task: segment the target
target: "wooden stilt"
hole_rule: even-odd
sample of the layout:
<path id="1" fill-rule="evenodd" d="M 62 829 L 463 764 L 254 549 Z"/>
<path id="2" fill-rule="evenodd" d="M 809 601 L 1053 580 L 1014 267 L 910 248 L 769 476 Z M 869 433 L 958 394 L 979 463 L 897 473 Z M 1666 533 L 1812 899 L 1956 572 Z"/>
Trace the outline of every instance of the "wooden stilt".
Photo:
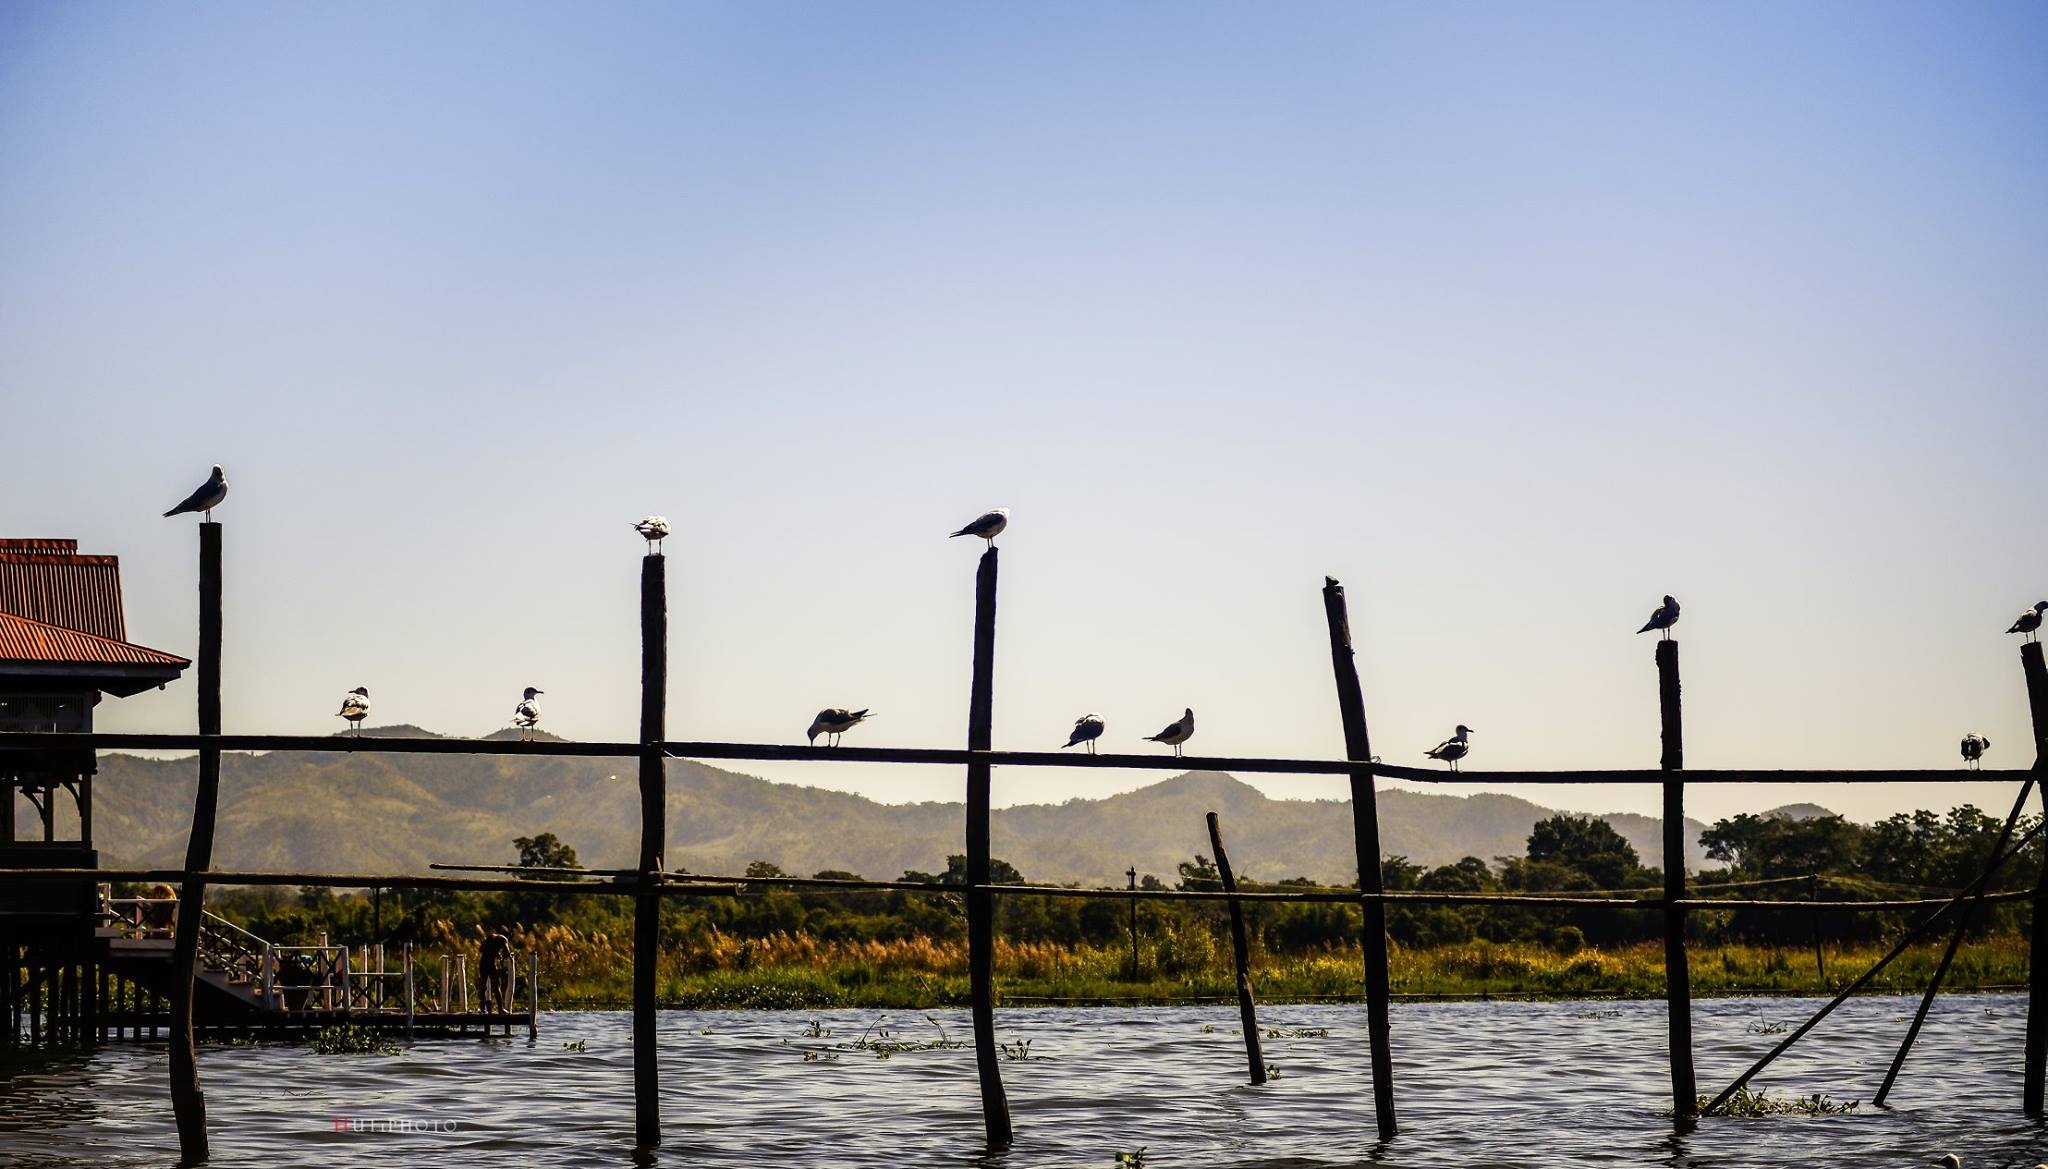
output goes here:
<path id="1" fill-rule="evenodd" d="M 2048 1084 L 2048 855 L 2044 855 L 2044 863 L 2035 888 L 2030 946 L 2029 999 L 2023 1082 L 2023 1108 L 2026 1116 L 2041 1119 L 2044 1108 L 2044 1084 Z M 2043 647 L 2038 641 L 2021 645 L 2021 655 L 2036 751 L 2034 769 L 2037 779 L 2048 769 L 2048 666 L 2044 666 Z M 2044 819 L 2048 817 L 2048 778 L 2040 784 Z"/>
<path id="2" fill-rule="evenodd" d="M 1664 892 L 1664 940 L 1669 1058 L 1675 1119 L 1682 1125 L 1697 1117 L 1698 1101 L 1692 1047 L 1689 965 L 1685 940 L 1684 882 L 1687 844 L 1684 815 L 1683 782 L 1676 774 L 1683 769 L 1683 736 L 1678 644 L 1674 639 L 1657 642 L 1655 658 L 1658 671 L 1663 746 L 1661 768 L 1673 776 L 1664 783 L 1663 816 Z"/>
<path id="3" fill-rule="evenodd" d="M 1249 970 L 1248 940 L 1242 902 L 1232 899 L 1229 904 L 1237 994 L 1250 1080 L 1255 1085 L 1267 1082 L 1266 1066 L 1263 1056 L 1252 981 Z M 1222 840 L 1218 814 L 1211 810 L 1206 817 L 1212 847 L 1224 892 L 1237 893 L 1237 883 Z"/>
<path id="4" fill-rule="evenodd" d="M 656 892 L 664 862 L 666 802 L 665 787 L 666 630 L 665 556 L 650 553 L 642 559 L 641 591 L 642 675 L 640 782 L 642 833 L 640 860 L 641 894 L 635 898 L 634 995 L 634 1065 L 636 1145 L 645 1151 L 660 1143 L 658 1063 L 658 1033 L 656 1003 L 659 945 L 660 898 Z"/>
<path id="5" fill-rule="evenodd" d="M 987 888 L 991 879 L 991 772 L 987 761 L 971 761 L 967 768 L 966 817 L 966 869 L 971 1008 L 982 1110 L 990 1150 L 1006 1149 L 1012 1141 L 1012 1126 L 994 1032 L 993 899 Z M 978 565 L 968 746 L 970 751 L 988 751 L 992 744 L 992 680 L 999 552 L 991 543 Z"/>
<path id="6" fill-rule="evenodd" d="M 1370 1051 L 1377 1126 L 1381 1140 L 1393 1138 L 1397 1131 L 1391 1060 L 1390 987 L 1384 904 L 1376 895 L 1384 893 L 1370 741 L 1348 623 L 1348 613 L 1343 587 L 1333 578 L 1326 578 L 1323 595 L 1350 775 L 1355 847 L 1364 918 L 1361 939 L 1364 959 Z"/>
<path id="7" fill-rule="evenodd" d="M 177 905 L 173 947 L 171 1044 L 169 1062 L 170 1087 L 183 1162 L 191 1164 L 208 1160 L 205 1102 L 198 1074 L 192 1015 L 198 939 L 204 913 L 205 878 L 194 874 L 184 881 Z M 198 728 L 201 736 L 218 736 L 221 730 L 220 665 L 222 631 L 221 524 L 200 523 L 200 596 L 198 678 Z M 197 875 L 210 867 L 219 788 L 220 752 L 218 746 L 202 746 L 199 753 L 199 776 L 185 869 Z"/>

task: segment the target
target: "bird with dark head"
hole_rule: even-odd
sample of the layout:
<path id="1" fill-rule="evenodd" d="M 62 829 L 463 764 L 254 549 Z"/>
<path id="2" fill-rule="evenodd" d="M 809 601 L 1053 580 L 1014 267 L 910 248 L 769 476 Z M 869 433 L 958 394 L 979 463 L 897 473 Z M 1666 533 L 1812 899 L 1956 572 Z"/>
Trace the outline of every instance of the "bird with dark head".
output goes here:
<path id="1" fill-rule="evenodd" d="M 348 692 L 344 697 L 337 715 L 349 723 L 351 731 L 359 733 L 361 724 L 370 712 L 369 691 L 364 687 L 359 686 Z"/>
<path id="2" fill-rule="evenodd" d="M 526 739 L 526 732 L 535 728 L 541 719 L 541 711 L 534 699 L 545 691 L 529 686 L 523 689 L 521 701 L 515 706 L 513 717 L 513 725 L 521 730 L 521 739 Z"/>
<path id="3" fill-rule="evenodd" d="M 948 537 L 973 536 L 983 538 L 991 547 L 994 538 L 1006 528 L 1009 516 L 1009 508 L 996 508 L 983 514 L 953 533 Z"/>
<path id="4" fill-rule="evenodd" d="M 164 517 L 196 512 L 203 513 L 204 522 L 212 522 L 211 510 L 224 500 L 229 490 L 222 466 L 215 464 L 212 469 L 209 479 L 175 507 L 163 513 Z"/>
<path id="5" fill-rule="evenodd" d="M 1077 719 L 1069 738 L 1062 749 L 1084 743 L 1089 754 L 1096 754 L 1096 742 L 1104 732 L 1105 723 L 1101 715 L 1096 713 L 1088 713 Z"/>
<path id="6" fill-rule="evenodd" d="M 2017 619 L 2007 632 L 2024 634 L 2026 641 L 2038 641 L 2038 632 L 2043 625 L 2044 613 L 2048 613 L 2048 600 L 2037 602 L 2031 609 L 2023 610 Z"/>
<path id="7" fill-rule="evenodd" d="M 1429 751 L 1425 752 L 1426 757 L 1447 762 L 1450 770 L 1454 772 L 1459 770 L 1459 761 L 1469 753 L 1468 737 L 1473 731 L 1468 727 L 1460 723 L 1456 728 L 1453 736 Z"/>
<path id="8" fill-rule="evenodd" d="M 814 745 L 817 737 L 824 734 L 828 739 L 828 746 L 839 746 L 840 735 L 867 719 L 870 715 L 870 709 L 852 710 L 841 708 L 828 708 L 818 712 L 807 732 L 807 741 Z"/>
<path id="9" fill-rule="evenodd" d="M 1670 631 L 1680 617 L 1680 605 L 1673 596 L 1665 595 L 1662 600 L 1662 605 L 1653 612 L 1646 623 L 1637 633 L 1657 630 L 1662 632 L 1664 640 L 1670 640 Z"/>
<path id="10" fill-rule="evenodd" d="M 1148 741 L 1152 741 L 1173 746 L 1176 758 L 1182 755 L 1182 745 L 1194 734 L 1195 724 L 1192 708 L 1186 708 L 1182 717 L 1168 725 L 1155 735 L 1143 737 Z"/>

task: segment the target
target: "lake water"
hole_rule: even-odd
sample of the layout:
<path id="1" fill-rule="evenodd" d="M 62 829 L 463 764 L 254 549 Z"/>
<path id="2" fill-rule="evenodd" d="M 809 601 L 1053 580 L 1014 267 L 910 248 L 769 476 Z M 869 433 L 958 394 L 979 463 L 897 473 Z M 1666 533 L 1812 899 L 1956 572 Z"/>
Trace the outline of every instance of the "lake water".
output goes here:
<path id="1" fill-rule="evenodd" d="M 1393 1020 L 1401 1135 L 1376 1142 L 1363 1006 L 1319 1005 L 1262 1007 L 1263 1027 L 1299 1033 L 1264 1041 L 1279 1078 L 1249 1087 L 1234 1007 L 1002 1010 L 998 1039 L 1029 1047 L 1002 1065 L 1017 1134 L 1007 1155 L 985 1155 L 971 1046 L 876 1053 L 869 1044 L 968 1038 L 964 1011 L 819 1012 L 668 1012 L 661 1017 L 664 1143 L 656 1163 L 671 1166 L 970 1166 L 997 1169 L 1115 1165 L 1115 1154 L 1145 1149 L 1145 1166 L 1686 1166 L 1924 1166 L 1951 1150 L 1971 1169 L 2048 1161 L 2048 1129 L 2019 1115 L 2025 1001 L 2009 994 L 1942 997 L 1887 1109 L 1820 1117 L 1712 1118 L 1676 1137 L 1667 1109 L 1663 1010 L 1659 1002 L 1397 1004 Z M 630 1017 L 622 1013 L 547 1013 L 539 1038 L 420 1042 L 395 1055 L 320 1056 L 301 1046 L 201 1047 L 215 1166 L 458 1165 L 624 1166 L 632 1164 Z M 34 1055 L 7 1065 L 0 1087 L 0 1164 L 166 1166 L 177 1160 L 162 1044 L 118 1044 L 84 1055 Z M 1761 1078 L 1771 1095 L 1815 1093 L 1868 1100 L 1917 1000 L 1891 997 L 1852 1000 Z M 1802 1021 L 1817 1001 L 1709 1000 L 1695 1004 L 1696 1058 L 1702 1091 L 1715 1091 L 1779 1038 L 1764 1028 Z"/>

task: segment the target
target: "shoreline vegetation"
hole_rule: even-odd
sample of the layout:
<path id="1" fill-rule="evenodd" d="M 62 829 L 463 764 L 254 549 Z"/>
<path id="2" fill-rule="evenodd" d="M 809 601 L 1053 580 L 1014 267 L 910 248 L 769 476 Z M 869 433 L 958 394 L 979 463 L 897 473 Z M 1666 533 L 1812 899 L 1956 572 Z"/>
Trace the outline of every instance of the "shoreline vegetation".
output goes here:
<path id="1" fill-rule="evenodd" d="M 758 939 L 722 937 L 662 954 L 657 1000 L 662 1009 L 928 1008 L 969 1004 L 965 943 L 918 940 L 836 944 L 798 934 Z M 1564 955 L 1536 944 L 1509 942 L 1394 949 L 1390 960 L 1395 997 L 1438 1001 L 1504 998 L 1547 1000 L 1661 998 L 1665 992 L 1661 944 L 1643 943 Z M 1235 1002 L 1235 981 L 1226 950 L 1176 974 L 1161 971 L 1155 951 L 1140 941 L 1142 979 L 1129 980 L 1129 948 L 998 942 L 996 957 L 998 1005 L 1132 1006 Z M 1863 972 L 1889 948 L 1878 944 L 1828 948 L 1828 979 L 1819 978 L 1811 949 L 1731 944 L 1690 949 L 1693 997 L 1832 995 Z M 589 938 L 556 929 L 513 941 L 540 953 L 542 1009 L 623 1009 L 631 1003 L 630 938 Z M 1363 1001 L 1362 964 L 1354 946 L 1301 955 L 1254 955 L 1251 974 L 1261 1004 Z M 2010 935 L 1971 941 L 1958 952 L 1943 993 L 1989 992 L 2025 986 L 2028 956 L 2026 940 Z M 1863 995 L 1919 994 L 1937 964 L 1946 943 L 1937 941 L 1909 949 L 1866 987 Z"/>
<path id="2" fill-rule="evenodd" d="M 905 871 L 913 890 L 776 884 L 790 874 L 766 860 L 748 865 L 738 893 L 662 901 L 656 1003 L 667 1009 L 937 1008 L 970 1002 L 964 916 L 965 856 L 951 856 L 940 873 Z M 553 896 L 547 885 L 579 867 L 574 848 L 546 832 L 512 841 L 532 888 L 505 892 L 340 893 L 325 888 L 229 890 L 211 907 L 260 938 L 300 946 L 316 940 L 412 948 L 429 985 L 437 985 L 444 957 L 463 952 L 473 972 L 486 935 L 504 931 L 520 959 L 537 956 L 543 1009 L 621 1008 L 631 999 L 634 923 L 630 898 Z M 1642 906 L 1390 903 L 1386 915 L 1393 994 L 1406 999 L 1607 999 L 1663 997 L 1662 913 Z M 1227 907 L 1220 901 L 1119 900 L 1019 893 L 997 899 L 995 970 L 999 1005 L 1171 1004 L 1235 999 Z M 1969 806 L 1854 825 L 1837 816 L 1734 816 L 1702 834 L 1709 856 L 1727 867 L 1690 878 L 1699 896 L 1854 901 L 1950 896 L 1976 878 L 2004 826 Z M 1692 996 L 1831 995 L 1863 974 L 1926 909 L 1898 907 L 1857 913 L 1736 906 L 1687 914 Z M 1397 856 L 1382 859 L 1383 888 L 1424 892 L 1655 896 L 1663 880 L 1605 820 L 1562 813 L 1534 824 L 1525 855 L 1426 867 Z M 1362 1000 L 1359 905 L 1336 900 L 1244 902 L 1255 994 L 1268 1004 Z M 2032 911 L 2022 900 L 1981 905 L 1943 986 L 1951 992 L 2008 989 L 2027 982 Z M 1919 993 L 1938 965 L 1949 934 L 1943 929 L 1907 951 L 1867 985 L 1864 994 Z M 1132 874 L 1136 889 L 1220 892 L 1220 874 L 1211 859 L 1197 854 L 1168 879 Z M 2012 862 L 1993 887 L 2029 884 L 2046 859 L 2037 843 Z M 1335 891 L 1300 877 L 1262 883 L 1243 877 L 1243 891 Z M 992 859 L 990 879 L 1001 886 L 1030 884 L 1011 864 Z M 826 870 L 814 878 L 857 882 L 858 874 Z"/>

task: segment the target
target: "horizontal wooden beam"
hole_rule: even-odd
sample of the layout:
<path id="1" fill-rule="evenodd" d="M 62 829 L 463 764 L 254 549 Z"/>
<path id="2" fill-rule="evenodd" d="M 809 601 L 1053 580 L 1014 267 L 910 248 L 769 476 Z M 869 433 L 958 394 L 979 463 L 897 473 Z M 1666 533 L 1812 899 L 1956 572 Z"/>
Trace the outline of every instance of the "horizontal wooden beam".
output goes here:
<path id="1" fill-rule="evenodd" d="M 832 747 L 802 745 L 673 741 L 662 744 L 665 754 L 675 758 L 758 761 L 877 763 L 960 766 L 977 761 L 1002 766 L 1343 775 L 1362 766 L 1378 777 L 1439 784 L 1486 785 L 1597 784 L 1663 784 L 1662 770 L 1459 771 L 1323 759 L 1117 754 L 1078 755 L 1053 751 L 975 751 L 953 748 Z M 636 758 L 641 748 L 635 743 L 330 735 L 319 736 L 0 732 L 0 772 L 6 749 L 197 750 L 203 746 L 238 752 L 292 751 L 338 753 L 461 754 L 559 757 Z M 1800 784 L 1899 782 L 1934 783 L 1997 782 L 2019 778 L 2025 771 L 1946 769 L 1801 770 L 1730 769 L 1687 770 L 1685 782 Z"/>

